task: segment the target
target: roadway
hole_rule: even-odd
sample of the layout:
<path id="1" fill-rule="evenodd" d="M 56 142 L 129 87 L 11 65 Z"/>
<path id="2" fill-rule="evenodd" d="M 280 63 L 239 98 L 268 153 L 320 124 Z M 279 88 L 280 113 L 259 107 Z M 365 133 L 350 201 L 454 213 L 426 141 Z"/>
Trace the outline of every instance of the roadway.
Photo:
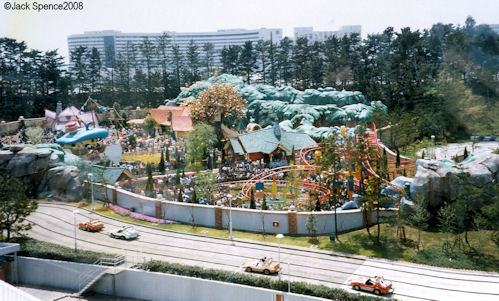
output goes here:
<path id="1" fill-rule="evenodd" d="M 492 273 L 456 270 L 336 253 L 320 250 L 281 245 L 282 278 L 294 281 L 300 281 L 340 288 L 353 292 L 349 285 L 350 279 L 359 276 L 368 276 L 381 275 L 393 282 L 394 293 L 388 296 L 402 300 L 499 300 L 499 274 Z M 77 230 L 77 243 L 79 249 L 90 250 L 125 255 L 130 263 L 138 263 L 153 259 L 198 266 L 221 269 L 237 272 L 242 272 L 241 266 L 245 261 L 266 256 L 278 259 L 278 245 L 274 244 L 213 238 L 156 229 L 138 225 L 133 226 L 141 233 L 138 239 L 131 241 L 118 240 L 109 237 L 109 232 L 128 223 L 99 215 L 80 208 L 76 218 L 77 223 L 92 218 L 97 218 L 104 222 L 105 228 L 102 232 L 94 233 Z M 29 231 L 29 237 L 74 248 L 73 206 L 58 204 L 39 203 L 39 209 L 27 218 L 36 225 Z"/>

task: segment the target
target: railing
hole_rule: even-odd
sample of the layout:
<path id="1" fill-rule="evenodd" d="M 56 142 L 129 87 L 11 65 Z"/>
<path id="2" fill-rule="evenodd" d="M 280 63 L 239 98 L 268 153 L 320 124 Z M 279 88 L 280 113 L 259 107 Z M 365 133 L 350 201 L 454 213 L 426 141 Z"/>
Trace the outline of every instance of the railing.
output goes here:
<path id="1" fill-rule="evenodd" d="M 108 269 L 101 270 L 99 269 L 93 270 L 93 269 L 85 273 L 80 274 L 78 281 L 79 284 L 77 296 L 79 296 L 82 294 L 101 277 L 105 274 L 108 273 Z M 125 262 L 125 256 L 123 255 L 112 257 L 101 257 L 91 265 L 109 266 L 108 267 L 112 266 L 113 267 L 119 266 Z"/>

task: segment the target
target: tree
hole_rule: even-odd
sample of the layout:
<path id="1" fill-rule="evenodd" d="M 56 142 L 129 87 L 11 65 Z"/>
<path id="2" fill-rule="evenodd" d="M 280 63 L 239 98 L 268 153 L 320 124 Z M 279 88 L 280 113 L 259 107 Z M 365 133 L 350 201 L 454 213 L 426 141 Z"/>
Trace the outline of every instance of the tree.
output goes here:
<path id="1" fill-rule="evenodd" d="M 167 33 L 163 33 L 160 37 L 157 38 L 157 45 L 156 49 L 158 54 L 159 64 L 161 68 L 161 82 L 163 90 L 163 97 L 164 99 L 168 98 L 168 92 L 170 85 L 170 76 L 168 71 L 169 67 L 169 55 L 168 50 L 170 43 L 170 37 Z"/>
<path id="2" fill-rule="evenodd" d="M 152 81 L 153 71 L 156 66 L 156 59 L 155 55 L 156 51 L 156 47 L 146 36 L 139 46 L 140 52 L 141 50 L 142 62 L 146 68 L 146 81 L 147 97 L 146 95 L 147 101 L 147 106 L 151 108 L 151 100 L 153 100 L 153 83 Z"/>
<path id="3" fill-rule="evenodd" d="M 427 201 L 418 195 L 414 201 L 414 213 L 410 216 L 410 220 L 413 225 L 418 229 L 418 234 L 417 249 L 419 250 L 420 245 L 422 245 L 421 240 L 421 230 L 425 230 L 428 226 L 427 222 L 430 218 L 430 214 L 427 208 Z"/>
<path id="4" fill-rule="evenodd" d="M 310 61 L 311 57 L 310 48 L 308 44 L 308 40 L 303 37 L 297 39 L 295 44 L 293 48 L 293 55 L 292 55 L 294 67 L 294 72 L 295 86 L 303 90 L 309 88 L 309 84 L 311 76 L 311 68 Z"/>
<path id="5" fill-rule="evenodd" d="M 147 177 L 147 181 L 145 191 L 146 196 L 150 197 L 154 197 L 155 195 L 154 188 L 154 184 L 152 174 L 152 168 L 151 163 L 147 163 L 146 168 Z"/>
<path id="6" fill-rule="evenodd" d="M 246 83 L 249 84 L 251 76 L 256 68 L 256 55 L 254 51 L 252 42 L 250 41 L 246 41 L 242 48 L 241 53 L 239 59 L 239 64 L 242 72 L 245 76 L 246 80 Z"/>
<path id="7" fill-rule="evenodd" d="M 193 42 L 195 41 L 191 40 L 188 46 L 186 56 L 189 73 L 187 80 L 190 83 L 200 80 L 199 71 L 200 62 L 199 57 L 199 52 L 198 48 L 200 48 Z"/>
<path id="8" fill-rule="evenodd" d="M 468 152 L 466 147 L 465 146 L 463 157 L 463 159 L 466 159 L 468 156 Z"/>
<path id="9" fill-rule="evenodd" d="M 305 226 L 310 237 L 310 242 L 317 243 L 317 218 L 315 213 L 312 212 L 308 215 Z"/>
<path id="10" fill-rule="evenodd" d="M 254 190 L 255 189 L 251 188 L 250 193 L 250 209 L 256 209 L 255 198 L 254 194 Z"/>
<path id="11" fill-rule="evenodd" d="M 93 47 L 92 46 L 91 52 L 87 54 L 89 55 L 87 59 L 89 63 L 88 66 L 88 76 L 90 87 L 90 93 L 94 93 L 97 87 L 101 82 L 102 60 L 101 62 L 100 54 L 97 48 Z"/>
<path id="12" fill-rule="evenodd" d="M 152 116 L 149 115 L 145 120 L 142 126 L 148 135 L 153 136 L 157 125 L 157 123 Z"/>
<path id="13" fill-rule="evenodd" d="M 213 200 L 212 197 L 216 190 L 217 189 L 215 185 L 217 180 L 215 174 L 210 172 L 207 172 L 203 174 L 197 174 L 195 180 L 196 186 L 195 184 L 195 189 L 197 193 L 197 196 L 205 200 L 209 204 L 213 204 Z"/>
<path id="14" fill-rule="evenodd" d="M 268 210 L 268 209 L 265 197 L 264 197 L 262 202 L 261 209 L 264 210 Z"/>
<path id="15" fill-rule="evenodd" d="M 32 225 L 26 222 L 26 217 L 36 210 L 39 204 L 34 199 L 30 199 L 26 194 L 26 189 L 21 181 L 13 177 L 0 176 L 0 224 L 1 229 L 7 231 L 7 235 L 6 239 L 8 242 L 13 234 L 19 234 L 23 231 L 31 229 Z"/>
<path id="16" fill-rule="evenodd" d="M 70 54 L 71 60 L 73 64 L 70 68 L 71 73 L 74 80 L 77 84 L 79 89 L 78 94 L 80 94 L 87 91 L 88 81 L 88 66 L 86 62 L 86 58 L 87 48 L 80 46 L 73 50 Z M 83 98 L 80 99 L 83 100 Z"/>
<path id="17" fill-rule="evenodd" d="M 334 132 L 321 143 L 322 156 L 320 158 L 321 173 L 325 175 L 326 179 L 326 188 L 330 191 L 329 202 L 329 206 L 334 209 L 335 231 L 336 238 L 338 237 L 337 216 L 338 197 L 337 194 L 338 187 L 337 183 L 342 173 L 343 165 L 341 161 L 341 155 L 343 148 L 338 141 L 340 137 L 337 132 Z"/>
<path id="18" fill-rule="evenodd" d="M 182 81 L 183 60 L 183 56 L 179 46 L 175 44 L 171 44 L 172 52 L 172 57 L 171 57 L 173 65 L 173 70 L 175 82 L 174 83 L 175 92 L 177 93 L 180 92 L 180 87 L 183 86 Z"/>
<path id="19" fill-rule="evenodd" d="M 158 167 L 158 172 L 159 170 L 160 174 L 164 175 L 166 171 L 165 162 L 164 152 L 162 151 L 161 150 L 161 154 L 160 161 Z"/>
<path id="20" fill-rule="evenodd" d="M 189 163 L 193 168 L 194 170 L 198 171 L 201 169 L 204 150 L 210 145 L 214 142 L 213 140 L 215 136 L 215 131 L 213 127 L 207 124 L 201 123 L 195 125 L 194 130 L 189 134 L 188 138 L 188 142 L 186 152 L 186 158 Z"/>
<path id="21" fill-rule="evenodd" d="M 214 44 L 210 43 L 205 43 L 203 46 L 203 53 L 204 51 L 203 62 L 204 66 L 206 69 L 207 77 L 209 77 L 212 69 L 213 64 L 214 54 L 215 49 L 214 48 Z"/>
<path id="22" fill-rule="evenodd" d="M 190 110 L 191 118 L 197 122 L 203 122 L 209 124 L 213 124 L 218 119 L 222 118 L 239 120 L 244 117 L 245 109 L 247 105 L 247 101 L 238 94 L 233 88 L 235 87 L 224 84 L 216 84 L 215 86 L 207 89 L 199 94 L 196 100 L 186 103 Z"/>
<path id="23" fill-rule="evenodd" d="M 439 227 L 440 231 L 446 234 L 445 242 L 442 246 L 442 251 L 448 252 L 452 250 L 451 245 L 449 242 L 449 233 L 454 233 L 456 229 L 456 212 L 455 207 L 448 203 L 445 203 L 443 207 L 440 208 L 438 212 L 437 219 L 439 223 L 438 227 Z"/>
<path id="24" fill-rule="evenodd" d="M 293 68 L 291 60 L 291 54 L 293 43 L 288 37 L 284 37 L 279 43 L 278 47 L 276 61 L 277 59 L 277 69 L 279 76 L 279 82 L 282 83 L 287 84 L 291 82 L 293 74 Z"/>
<path id="25" fill-rule="evenodd" d="M 266 77 L 268 65 L 268 53 L 270 46 L 270 41 L 259 40 L 256 45 L 255 48 L 257 54 L 256 55 L 258 59 L 259 63 L 258 64 L 261 69 L 260 70 L 260 76 L 261 74 L 263 84 L 266 84 Z"/>
<path id="26" fill-rule="evenodd" d="M 191 203 L 196 203 L 197 205 L 198 201 L 197 195 L 196 192 L 195 188 L 192 192 L 191 199 Z"/>

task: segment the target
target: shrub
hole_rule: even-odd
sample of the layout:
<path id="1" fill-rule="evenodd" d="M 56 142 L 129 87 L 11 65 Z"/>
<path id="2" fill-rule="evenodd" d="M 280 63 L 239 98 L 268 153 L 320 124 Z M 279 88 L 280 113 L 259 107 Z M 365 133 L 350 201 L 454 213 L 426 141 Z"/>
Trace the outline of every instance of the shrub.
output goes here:
<path id="1" fill-rule="evenodd" d="M 212 280 L 264 288 L 282 291 L 288 291 L 288 280 L 280 281 L 264 277 L 260 277 L 253 275 L 214 269 L 207 269 L 197 266 L 186 266 L 174 263 L 153 260 L 146 263 L 143 268 L 149 271 L 165 273 Z M 292 294 L 293 293 L 337 300 L 363 300 L 367 301 L 384 299 L 372 296 L 368 296 L 351 293 L 341 289 L 328 287 L 323 285 L 316 285 L 308 283 L 291 281 L 290 286 Z"/>
<path id="2" fill-rule="evenodd" d="M 95 262 L 102 257 L 113 257 L 117 255 L 111 254 L 91 251 L 83 250 L 74 251 L 74 249 L 51 243 L 40 241 L 30 238 L 16 238 L 13 242 L 20 243 L 21 251 L 17 254 L 20 256 L 32 257 L 48 259 L 90 264 Z"/>

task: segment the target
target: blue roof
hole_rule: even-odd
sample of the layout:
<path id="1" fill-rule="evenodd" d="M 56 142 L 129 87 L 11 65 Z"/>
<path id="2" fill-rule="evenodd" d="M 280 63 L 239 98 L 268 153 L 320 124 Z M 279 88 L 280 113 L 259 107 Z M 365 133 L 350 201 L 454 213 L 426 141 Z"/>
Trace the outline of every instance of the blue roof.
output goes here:
<path id="1" fill-rule="evenodd" d="M 56 140 L 57 143 L 65 145 L 70 145 L 87 140 L 92 139 L 100 139 L 108 137 L 108 131 L 103 128 L 92 128 L 87 130 L 84 128 L 80 128 L 74 133 L 67 133 L 60 138 Z"/>
<path id="2" fill-rule="evenodd" d="M 285 150 L 288 156 L 291 152 L 293 148 L 296 151 L 308 146 L 315 146 L 317 145 L 313 139 L 309 136 L 307 134 L 294 132 L 287 132 L 280 128 L 280 138 L 276 137 L 276 131 L 274 127 L 270 127 L 265 129 L 259 130 L 238 135 L 238 138 L 241 145 L 247 153 L 254 153 L 261 152 L 267 154 L 272 153 L 280 144 Z M 231 143 L 232 145 L 232 138 Z"/>

